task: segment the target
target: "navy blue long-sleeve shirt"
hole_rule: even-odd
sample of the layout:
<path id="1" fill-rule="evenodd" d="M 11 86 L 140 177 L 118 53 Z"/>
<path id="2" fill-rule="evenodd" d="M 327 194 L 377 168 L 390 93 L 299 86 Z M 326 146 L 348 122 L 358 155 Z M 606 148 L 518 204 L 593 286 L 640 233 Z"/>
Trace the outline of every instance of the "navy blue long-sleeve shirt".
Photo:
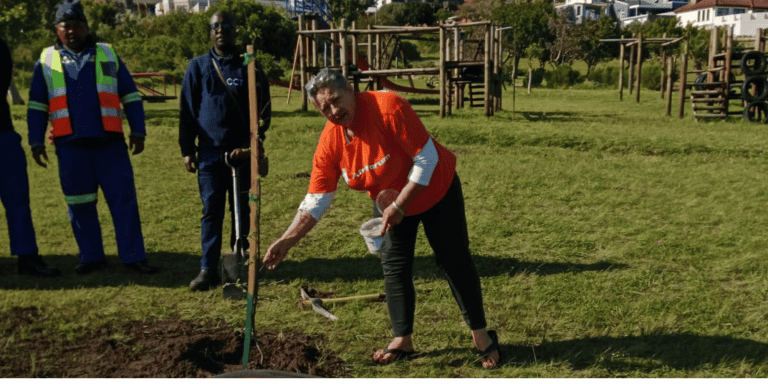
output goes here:
<path id="1" fill-rule="evenodd" d="M 8 47 L 5 41 L 0 37 L 0 92 L 2 95 L 0 102 L 0 131 L 13 130 L 12 120 L 6 94 L 11 82 L 13 65 L 11 55 Z"/>
<path id="2" fill-rule="evenodd" d="M 182 156 L 194 156 L 197 149 L 207 149 L 220 148 L 226 151 L 250 146 L 250 128 L 247 67 L 242 56 L 238 54 L 222 57 L 218 56 L 212 48 L 207 54 L 197 57 L 190 61 L 183 81 L 180 102 L 179 144 Z M 271 102 L 269 90 L 269 80 L 261 68 L 257 64 L 257 96 L 260 115 L 259 136 L 263 139 L 271 121 Z M 229 95 L 211 60 L 217 60 L 227 86 L 234 97 Z"/>

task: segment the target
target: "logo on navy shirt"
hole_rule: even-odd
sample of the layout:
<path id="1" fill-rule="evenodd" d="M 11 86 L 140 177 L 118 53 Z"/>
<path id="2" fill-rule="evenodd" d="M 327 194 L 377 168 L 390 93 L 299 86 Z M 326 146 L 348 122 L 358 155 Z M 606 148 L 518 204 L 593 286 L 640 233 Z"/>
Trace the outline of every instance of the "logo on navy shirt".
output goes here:
<path id="1" fill-rule="evenodd" d="M 235 78 L 227 78 L 226 81 L 227 85 L 234 86 L 240 86 L 244 84 L 244 80 L 243 79 Z"/>

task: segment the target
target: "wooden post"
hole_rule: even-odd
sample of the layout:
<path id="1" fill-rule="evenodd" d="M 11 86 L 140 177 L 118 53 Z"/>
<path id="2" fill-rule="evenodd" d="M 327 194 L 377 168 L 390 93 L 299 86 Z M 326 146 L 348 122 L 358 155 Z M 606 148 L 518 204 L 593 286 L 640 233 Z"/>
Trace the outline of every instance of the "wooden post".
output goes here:
<path id="1" fill-rule="evenodd" d="M 367 50 L 366 52 L 369 68 L 373 67 L 374 63 L 374 59 L 372 55 L 372 37 L 373 35 L 369 33 L 368 35 L 367 33 Z M 371 26 L 369 23 L 368 28 L 369 32 L 371 30 Z"/>
<path id="2" fill-rule="evenodd" d="M 661 60 L 660 58 L 662 68 L 660 76 L 660 95 L 663 100 L 665 98 L 665 94 L 666 86 L 665 88 L 666 80 L 666 72 L 667 74 L 666 66 L 667 62 L 666 57 L 666 49 L 664 45 L 662 45 L 661 50 Z M 664 33 L 662 38 L 666 39 L 667 34 Z"/>
<path id="3" fill-rule="evenodd" d="M 633 95 L 634 89 L 634 81 L 635 61 L 637 45 L 635 41 L 635 43 L 631 43 L 629 62 L 628 85 L 628 93 Z M 635 34 L 632 36 L 635 37 Z"/>
<path id="4" fill-rule="evenodd" d="M 382 66 L 381 53 L 382 55 L 381 42 L 381 34 L 376 34 L 375 41 L 376 50 L 375 51 L 374 69 L 383 69 Z"/>
<path id="5" fill-rule="evenodd" d="M 339 32 L 338 37 L 341 48 L 340 55 L 340 64 L 342 68 L 342 73 L 346 80 L 348 74 L 347 57 L 347 45 L 346 36 L 347 20 L 343 18 L 341 21 L 341 29 L 345 31 Z"/>
<path id="6" fill-rule="evenodd" d="M 756 32 L 755 46 L 755 50 L 766 53 L 765 52 L 765 41 L 763 37 L 764 33 L 765 30 L 762 28 L 758 28 Z"/>
<path id="7" fill-rule="evenodd" d="M 358 52 L 359 46 L 358 37 L 356 33 L 352 34 L 352 54 L 351 52 L 352 59 L 352 63 L 356 68 L 358 65 Z M 351 29 L 356 32 L 356 22 L 352 21 Z"/>
<path id="8" fill-rule="evenodd" d="M 331 62 L 330 67 L 336 66 L 337 64 L 336 59 L 337 39 L 337 35 L 336 33 L 332 33 L 330 34 L 331 42 Z M 335 29 L 335 27 L 334 23 L 331 23 L 330 26 L 331 29 Z"/>
<path id="9" fill-rule="evenodd" d="M 260 151 L 258 130 L 259 120 L 259 111 L 258 106 L 255 61 L 251 60 L 247 68 L 249 79 L 249 96 L 251 161 L 250 212 L 250 224 L 251 232 L 248 237 L 250 239 L 247 292 L 247 308 L 246 329 L 243 350 L 243 359 L 242 363 L 244 370 L 247 366 L 250 349 L 251 331 L 254 323 L 257 294 L 258 289 L 257 270 L 258 259 L 261 255 L 260 244 L 260 199 L 261 195 L 259 169 L 259 161 Z M 253 45 L 247 45 L 247 54 L 254 54 Z"/>
<path id="10" fill-rule="evenodd" d="M 453 78 L 453 70 L 448 71 L 446 67 L 446 114 L 451 116 L 452 112 L 452 93 L 453 83 L 451 79 Z M 452 42 L 452 37 L 448 30 L 446 30 L 445 54 L 446 61 L 450 61 L 452 56 L 451 52 Z"/>
<path id="11" fill-rule="evenodd" d="M 459 31 L 459 27 L 454 27 L 453 32 L 453 61 L 460 61 L 459 56 L 459 37 L 460 39 Z M 461 108 L 461 97 L 459 89 L 460 85 L 455 85 L 450 91 L 455 93 L 455 105 L 456 109 Z M 459 68 L 455 68 L 453 74 L 454 78 L 459 78 L 461 74 L 460 73 L 461 70 Z"/>
<path id="12" fill-rule="evenodd" d="M 464 98 L 465 94 L 465 89 L 466 85 L 462 85 L 459 89 L 459 96 L 458 98 L 460 102 L 460 107 L 463 108 L 465 107 L 465 102 Z M 458 49 L 458 60 L 464 61 L 464 44 L 463 42 L 459 42 Z"/>
<path id="13" fill-rule="evenodd" d="M 318 63 L 318 47 L 317 40 L 319 37 L 319 35 L 312 35 L 312 41 L 311 45 L 312 53 L 312 66 L 317 67 Z M 316 32 L 317 28 L 317 19 L 312 19 L 311 24 L 311 30 Z"/>
<path id="14" fill-rule="evenodd" d="M 667 72 L 665 78 L 666 83 L 661 85 L 662 87 L 666 86 L 666 115 L 671 116 L 672 99 L 673 81 L 672 83 L 673 65 L 673 56 L 669 55 L 666 60 L 667 60 L 666 67 Z"/>
<path id="15" fill-rule="evenodd" d="M 725 101 L 724 104 L 724 112 L 726 116 L 728 115 L 729 105 L 730 104 L 729 99 L 730 87 L 731 85 L 730 80 L 731 68 L 732 64 L 733 36 L 730 28 L 725 28 L 725 49 L 726 47 L 724 69 L 722 73 L 720 79 L 724 82 L 724 86 L 723 97 Z"/>
<path id="16" fill-rule="evenodd" d="M 719 27 L 715 27 L 709 32 L 711 33 L 710 46 L 708 61 L 708 69 L 711 71 L 708 71 L 707 82 L 710 83 L 714 82 L 714 74 L 711 69 L 715 67 L 714 60 L 715 55 L 716 55 L 719 48 L 718 39 Z"/>
<path id="17" fill-rule="evenodd" d="M 306 62 L 305 50 L 306 44 L 306 39 L 303 34 L 299 34 L 300 50 L 300 55 L 299 59 L 300 65 L 301 85 L 302 99 L 302 111 L 307 111 L 308 94 L 305 87 L 307 83 L 308 77 L 307 79 Z M 298 26 L 300 32 L 304 30 L 304 15 L 299 15 Z"/>
<path id="18" fill-rule="evenodd" d="M 440 23 L 439 38 L 439 62 L 440 88 L 439 92 L 440 98 L 440 110 L 439 114 L 441 118 L 444 118 L 446 114 L 446 82 L 447 78 L 446 74 L 445 55 L 445 41 L 446 37 L 445 30 L 442 20 Z"/>
<path id="19" fill-rule="evenodd" d="M 494 80 L 493 85 L 498 88 L 494 93 L 495 106 L 494 111 L 500 111 L 501 109 L 501 64 L 501 35 L 502 31 L 499 29 L 495 29 L 493 42 L 495 55 L 494 56 Z"/>
<path id="20" fill-rule="evenodd" d="M 688 47 L 690 36 L 686 34 L 686 38 L 683 42 L 683 47 L 681 55 L 679 95 L 679 104 L 678 117 L 683 119 L 684 115 L 684 110 L 686 94 L 687 83 L 688 51 Z"/>
<path id="21" fill-rule="evenodd" d="M 638 47 L 637 50 L 637 63 L 636 68 L 637 66 L 636 92 L 635 97 L 636 95 L 636 102 L 639 103 L 640 101 L 641 80 L 642 60 L 643 59 L 642 52 L 642 47 L 643 41 L 642 32 L 639 32 L 637 42 Z"/>
<path id="22" fill-rule="evenodd" d="M 491 99 L 491 91 L 490 87 L 491 83 L 491 31 L 492 27 L 487 24 L 485 33 L 484 60 L 484 90 L 485 112 L 485 116 L 488 117 L 492 116 Z"/>
<path id="23" fill-rule="evenodd" d="M 352 66 L 360 70 L 358 63 L 358 58 L 359 60 L 358 54 L 359 44 L 358 37 L 357 33 L 353 33 L 352 36 L 352 48 L 351 46 L 352 52 L 351 54 L 352 58 Z M 353 80 L 355 92 L 359 92 L 359 76 L 355 76 L 354 81 Z M 354 31 L 356 31 L 356 21 L 352 21 L 351 28 Z"/>
<path id="24" fill-rule="evenodd" d="M 296 44 L 294 57 L 291 75 L 290 79 L 288 92 L 287 97 L 287 104 L 289 104 L 292 90 L 294 83 L 294 79 L 297 62 L 300 49 L 300 43 L 301 35 L 297 36 L 297 44 Z"/>
<path id="25" fill-rule="evenodd" d="M 620 57 L 619 76 L 618 80 L 619 96 L 619 100 L 623 102 L 623 87 L 624 71 L 624 67 L 625 59 L 624 61 L 625 51 L 625 47 L 624 43 L 620 43 Z"/>

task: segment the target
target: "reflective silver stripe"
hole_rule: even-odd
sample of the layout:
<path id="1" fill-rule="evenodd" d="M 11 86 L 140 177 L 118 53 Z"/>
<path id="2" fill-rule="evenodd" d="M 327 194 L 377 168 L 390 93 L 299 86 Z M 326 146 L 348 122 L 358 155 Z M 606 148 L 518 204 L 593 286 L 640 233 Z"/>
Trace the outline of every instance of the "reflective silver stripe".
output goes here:
<path id="1" fill-rule="evenodd" d="M 68 109 L 61 109 L 50 114 L 49 116 L 49 120 L 52 121 L 64 118 L 68 118 L 69 114 Z"/>
<path id="2" fill-rule="evenodd" d="M 39 102 L 33 101 L 29 101 L 28 104 L 28 109 L 31 109 L 48 113 L 49 108 L 48 104 L 44 104 Z"/>
<path id="3" fill-rule="evenodd" d="M 101 115 L 104 116 L 117 117 L 121 117 L 120 110 L 111 108 L 101 108 Z"/>
<path id="4" fill-rule="evenodd" d="M 70 196 L 65 196 L 66 201 L 68 205 L 73 205 L 80 204 L 89 203 L 97 201 L 97 193 L 93 193 L 91 194 L 78 195 Z"/>
<path id="5" fill-rule="evenodd" d="M 115 85 L 108 85 L 110 86 L 97 84 L 97 92 L 101 93 L 105 93 L 118 94 L 118 88 L 116 84 L 118 82 L 114 81 Z"/>
<path id="6" fill-rule="evenodd" d="M 124 96 L 121 100 L 123 104 L 126 104 L 131 102 L 140 101 L 142 100 L 141 96 L 139 92 L 134 92 Z"/>
<path id="7" fill-rule="evenodd" d="M 49 90 L 49 96 L 51 99 L 57 97 L 66 95 L 66 88 L 53 88 Z"/>

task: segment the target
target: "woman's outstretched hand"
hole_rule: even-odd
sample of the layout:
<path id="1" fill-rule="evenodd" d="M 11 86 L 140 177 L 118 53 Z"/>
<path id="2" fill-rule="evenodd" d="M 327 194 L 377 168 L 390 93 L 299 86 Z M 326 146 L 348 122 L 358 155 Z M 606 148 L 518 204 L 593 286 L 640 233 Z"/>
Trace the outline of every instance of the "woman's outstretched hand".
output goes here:
<path id="1" fill-rule="evenodd" d="M 287 239 L 279 239 L 270 246 L 265 255 L 263 261 L 263 265 L 269 270 L 273 270 L 277 268 L 280 263 L 284 260 L 292 246 Z"/>

